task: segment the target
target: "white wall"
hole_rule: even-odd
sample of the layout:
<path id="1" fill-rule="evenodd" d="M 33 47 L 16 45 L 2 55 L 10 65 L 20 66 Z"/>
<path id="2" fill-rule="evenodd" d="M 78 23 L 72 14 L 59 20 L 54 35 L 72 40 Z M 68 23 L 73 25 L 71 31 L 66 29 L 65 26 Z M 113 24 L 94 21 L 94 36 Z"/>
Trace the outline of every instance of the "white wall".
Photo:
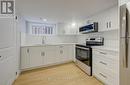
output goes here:
<path id="1" fill-rule="evenodd" d="M 19 16 L 19 20 L 18 20 L 20 32 L 21 34 L 21 39 L 20 42 L 21 40 L 21 45 L 24 45 L 26 41 L 26 23 L 25 19 L 21 16 Z"/>

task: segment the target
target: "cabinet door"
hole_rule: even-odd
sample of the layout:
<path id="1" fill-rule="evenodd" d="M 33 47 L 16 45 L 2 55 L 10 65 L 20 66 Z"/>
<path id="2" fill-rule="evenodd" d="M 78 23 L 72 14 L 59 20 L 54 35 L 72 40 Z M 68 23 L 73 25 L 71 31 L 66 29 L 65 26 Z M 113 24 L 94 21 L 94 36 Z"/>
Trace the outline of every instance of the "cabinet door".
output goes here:
<path id="1" fill-rule="evenodd" d="M 47 65 L 59 62 L 60 59 L 59 56 L 58 46 L 46 46 L 46 48 L 44 60 L 44 64 Z"/>
<path id="2" fill-rule="evenodd" d="M 119 4 L 120 6 L 128 2 L 130 0 L 119 0 Z"/>
<path id="3" fill-rule="evenodd" d="M 29 47 L 24 47 L 26 48 L 21 48 L 21 69 L 25 69 L 30 67 L 30 51 Z"/>
<path id="4" fill-rule="evenodd" d="M 96 18 L 96 21 L 98 21 L 98 28 L 99 26 L 98 30 L 101 31 L 105 31 L 107 27 L 106 23 L 107 25 L 106 21 L 107 23 L 107 21 L 106 17 L 107 19 L 106 14 L 104 11 L 101 15 L 100 13 Z"/>
<path id="5" fill-rule="evenodd" d="M 97 20 L 99 24 L 99 31 L 106 31 L 113 30 L 119 28 L 118 21 L 118 8 L 116 7 L 112 7 L 114 8 L 111 8 L 103 12 L 97 16 L 98 18 L 98 20 Z"/>
<path id="6" fill-rule="evenodd" d="M 109 24 L 110 26 L 110 30 L 117 29 L 119 28 L 118 19 L 118 15 L 119 17 L 118 12 L 118 7 L 113 8 L 115 9 L 110 10 L 110 20 Z"/>
<path id="7" fill-rule="evenodd" d="M 14 43 L 14 18 L 0 18 L 0 27 L 1 25 L 0 30 L 0 48 L 4 48 L 12 46 Z"/>
<path id="8" fill-rule="evenodd" d="M 44 56 L 43 51 L 44 53 L 44 47 L 30 47 L 30 54 L 29 52 L 30 58 L 30 67 L 35 67 L 44 65 L 43 64 L 43 54 Z"/>
<path id="9" fill-rule="evenodd" d="M 57 26 L 57 34 L 62 35 L 66 34 L 65 33 L 65 23 L 58 23 Z"/>
<path id="10" fill-rule="evenodd" d="M 72 61 L 74 58 L 74 46 L 72 45 L 63 45 L 65 46 L 61 46 L 60 49 L 60 54 L 63 62 L 64 61 Z"/>

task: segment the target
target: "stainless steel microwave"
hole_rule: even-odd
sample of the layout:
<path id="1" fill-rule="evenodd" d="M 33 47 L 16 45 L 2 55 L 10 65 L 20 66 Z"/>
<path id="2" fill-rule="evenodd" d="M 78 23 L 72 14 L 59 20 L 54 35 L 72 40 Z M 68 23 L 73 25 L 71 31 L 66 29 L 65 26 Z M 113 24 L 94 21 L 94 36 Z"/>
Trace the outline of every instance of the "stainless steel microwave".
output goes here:
<path id="1" fill-rule="evenodd" d="M 79 28 L 79 32 L 82 33 L 87 33 L 94 32 L 98 32 L 98 24 L 99 23 L 95 22 L 91 24 L 89 24 L 87 25 Z"/>

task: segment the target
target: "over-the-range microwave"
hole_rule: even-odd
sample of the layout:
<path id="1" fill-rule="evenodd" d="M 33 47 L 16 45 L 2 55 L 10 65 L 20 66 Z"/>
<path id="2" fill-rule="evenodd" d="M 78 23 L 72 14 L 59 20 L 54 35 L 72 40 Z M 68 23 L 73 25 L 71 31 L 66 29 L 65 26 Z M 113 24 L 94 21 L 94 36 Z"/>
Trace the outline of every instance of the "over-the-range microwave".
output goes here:
<path id="1" fill-rule="evenodd" d="M 96 22 L 91 23 L 93 24 L 89 24 L 85 26 L 79 28 L 79 32 L 82 33 L 97 32 L 98 32 L 98 23 Z"/>

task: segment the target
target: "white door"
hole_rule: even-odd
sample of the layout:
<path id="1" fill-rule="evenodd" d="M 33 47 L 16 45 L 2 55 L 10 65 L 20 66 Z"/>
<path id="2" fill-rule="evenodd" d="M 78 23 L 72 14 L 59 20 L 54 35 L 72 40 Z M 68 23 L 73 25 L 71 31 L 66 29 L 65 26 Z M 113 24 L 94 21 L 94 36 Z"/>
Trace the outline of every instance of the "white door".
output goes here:
<path id="1" fill-rule="evenodd" d="M 0 18 L 0 48 L 4 48 L 12 46 L 14 43 L 14 18 Z"/>
<path id="2" fill-rule="evenodd" d="M 0 50 L 0 85 L 12 85 L 10 84 L 14 81 L 16 74 L 16 64 L 14 55 L 13 50 L 15 49 L 3 49 L 5 50 Z"/>
<path id="3" fill-rule="evenodd" d="M 29 52 L 30 56 L 30 67 L 35 67 L 44 65 L 43 64 L 43 57 L 44 59 L 43 54 L 44 56 L 43 51 L 44 47 L 30 47 L 30 54 Z"/>

